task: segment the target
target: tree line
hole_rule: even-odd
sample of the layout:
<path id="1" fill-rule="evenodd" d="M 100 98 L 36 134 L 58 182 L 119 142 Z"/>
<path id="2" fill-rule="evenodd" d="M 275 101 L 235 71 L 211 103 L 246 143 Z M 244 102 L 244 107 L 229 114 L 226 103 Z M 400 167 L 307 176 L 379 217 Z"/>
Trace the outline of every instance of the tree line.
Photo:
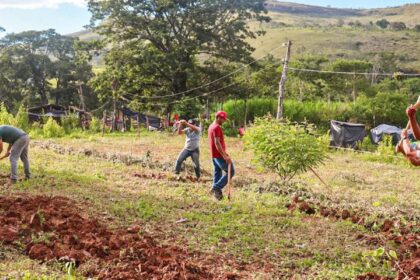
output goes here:
<path id="1" fill-rule="evenodd" d="M 91 0 L 87 3 L 92 15 L 90 28 L 101 35 L 99 40 L 83 42 L 76 38 L 60 35 L 53 30 L 35 31 L 7 34 L 0 40 L 0 98 L 10 110 L 15 112 L 22 104 L 27 107 L 49 103 L 67 106 L 71 105 L 92 110 L 109 103 L 104 109 L 112 109 L 120 105 L 125 105 L 136 111 L 149 111 L 163 116 L 176 112 L 191 117 L 219 106 L 230 99 L 247 100 L 256 97 L 275 97 L 278 92 L 278 85 L 282 68 L 282 61 L 271 56 L 255 61 L 252 54 L 255 49 L 249 44 L 249 39 L 263 35 L 265 31 L 248 27 L 248 21 L 270 22 L 263 0 L 241 1 L 211 0 L 152 1 Z M 292 56 L 290 67 L 341 72 L 369 72 L 373 75 L 340 75 L 325 73 L 290 71 L 287 87 L 287 97 L 300 101 L 313 100 L 355 102 L 361 97 L 370 98 L 385 92 L 398 92 L 406 96 L 408 103 L 420 89 L 420 79 L 404 78 L 400 76 L 384 77 L 381 73 L 413 72 L 415 70 L 400 68 L 400 62 L 405 58 L 393 53 L 377 53 L 371 55 L 368 61 L 362 57 L 358 59 L 331 59 L 327 57 L 311 55 Z M 103 59 L 102 71 L 95 71 L 91 61 L 93 57 L 100 54 Z"/>

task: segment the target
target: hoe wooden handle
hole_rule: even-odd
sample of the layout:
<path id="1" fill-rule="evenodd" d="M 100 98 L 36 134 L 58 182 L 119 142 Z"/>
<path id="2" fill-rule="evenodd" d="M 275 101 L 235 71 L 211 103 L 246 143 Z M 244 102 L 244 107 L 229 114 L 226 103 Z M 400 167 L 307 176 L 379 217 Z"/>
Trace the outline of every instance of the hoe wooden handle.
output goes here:
<path id="1" fill-rule="evenodd" d="M 228 200 L 231 200 L 231 164 L 228 164 L 228 176 L 227 191 Z"/>

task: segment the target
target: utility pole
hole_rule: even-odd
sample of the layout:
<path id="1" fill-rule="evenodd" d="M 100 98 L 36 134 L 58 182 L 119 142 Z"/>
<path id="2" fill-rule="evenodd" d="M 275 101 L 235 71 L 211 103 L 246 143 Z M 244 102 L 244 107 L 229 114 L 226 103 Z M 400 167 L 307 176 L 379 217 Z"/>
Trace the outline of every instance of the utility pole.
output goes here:
<path id="1" fill-rule="evenodd" d="M 285 85 L 287 78 L 288 64 L 290 56 L 290 52 L 292 43 L 289 39 L 287 45 L 287 49 L 286 54 L 284 60 L 284 64 L 281 79 L 279 83 L 279 92 L 278 103 L 277 114 L 276 119 L 279 120 L 283 117 L 283 102 L 285 94 Z"/>

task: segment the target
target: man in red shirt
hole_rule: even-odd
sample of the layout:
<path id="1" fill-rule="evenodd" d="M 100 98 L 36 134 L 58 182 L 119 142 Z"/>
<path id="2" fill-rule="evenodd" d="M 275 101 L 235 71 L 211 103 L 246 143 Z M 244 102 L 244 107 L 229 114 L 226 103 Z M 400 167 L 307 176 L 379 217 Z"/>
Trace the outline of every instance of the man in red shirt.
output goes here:
<path id="1" fill-rule="evenodd" d="M 229 163 L 231 166 L 231 177 L 235 176 L 234 175 L 234 169 L 232 161 L 230 157 L 226 152 L 226 147 L 224 139 L 224 135 L 221 126 L 227 119 L 227 115 L 225 111 L 220 111 L 216 113 L 216 117 L 215 121 L 211 124 L 208 130 L 208 134 L 211 153 L 213 165 L 213 181 L 212 192 L 216 198 L 216 199 L 221 200 L 223 197 L 222 189 L 227 185 L 228 181 L 228 177 L 227 173 Z M 225 174 L 222 174 L 224 170 Z"/>

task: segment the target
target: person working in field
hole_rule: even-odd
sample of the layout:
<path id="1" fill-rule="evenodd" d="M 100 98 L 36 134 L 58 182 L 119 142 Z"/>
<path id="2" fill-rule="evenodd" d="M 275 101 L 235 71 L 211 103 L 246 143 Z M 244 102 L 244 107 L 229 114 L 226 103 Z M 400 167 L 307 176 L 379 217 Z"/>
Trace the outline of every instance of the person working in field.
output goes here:
<path id="1" fill-rule="evenodd" d="M 8 148 L 5 155 L 2 157 L 0 159 L 10 157 L 11 170 L 10 183 L 15 184 L 18 178 L 17 176 L 18 164 L 19 157 L 22 161 L 24 166 L 25 176 L 26 179 L 30 179 L 31 175 L 28 155 L 29 141 L 29 136 L 23 131 L 19 129 L 12 126 L 4 125 L 0 125 L 0 155 L 3 151 L 3 143 L 9 143 Z"/>
<path id="2" fill-rule="evenodd" d="M 227 185 L 228 181 L 228 165 L 231 165 L 231 177 L 235 176 L 234 175 L 234 170 L 232 161 L 230 157 L 226 152 L 226 144 L 225 144 L 223 131 L 221 125 L 227 120 L 227 116 L 226 112 L 220 111 L 216 113 L 216 117 L 215 121 L 211 124 L 208 130 L 208 135 L 212 159 L 214 175 L 213 173 L 213 185 L 211 191 L 214 195 L 216 199 L 220 200 L 223 198 L 223 194 L 222 189 Z M 224 170 L 225 174 L 222 174 Z"/>
<path id="3" fill-rule="evenodd" d="M 201 175 L 200 171 L 199 154 L 199 144 L 201 129 L 197 124 L 195 120 L 192 119 L 188 121 L 181 120 L 178 125 L 178 135 L 186 134 L 186 140 L 184 148 L 179 155 L 176 162 L 175 173 L 178 177 L 180 179 L 179 175 L 181 170 L 181 166 L 184 161 L 189 157 L 191 157 L 194 165 L 194 170 L 198 181 Z"/>
<path id="4" fill-rule="evenodd" d="M 417 145 L 411 145 L 408 138 L 408 133 L 407 129 L 403 129 L 401 133 L 401 140 L 396 147 L 396 151 L 404 154 L 407 159 L 415 166 L 420 166 L 420 150 L 417 149 Z M 416 108 L 418 107 L 418 104 L 408 107 L 406 113 L 409 119 L 409 123 L 414 136 L 418 141 L 420 138 L 420 128 L 415 116 L 416 112 Z"/>

